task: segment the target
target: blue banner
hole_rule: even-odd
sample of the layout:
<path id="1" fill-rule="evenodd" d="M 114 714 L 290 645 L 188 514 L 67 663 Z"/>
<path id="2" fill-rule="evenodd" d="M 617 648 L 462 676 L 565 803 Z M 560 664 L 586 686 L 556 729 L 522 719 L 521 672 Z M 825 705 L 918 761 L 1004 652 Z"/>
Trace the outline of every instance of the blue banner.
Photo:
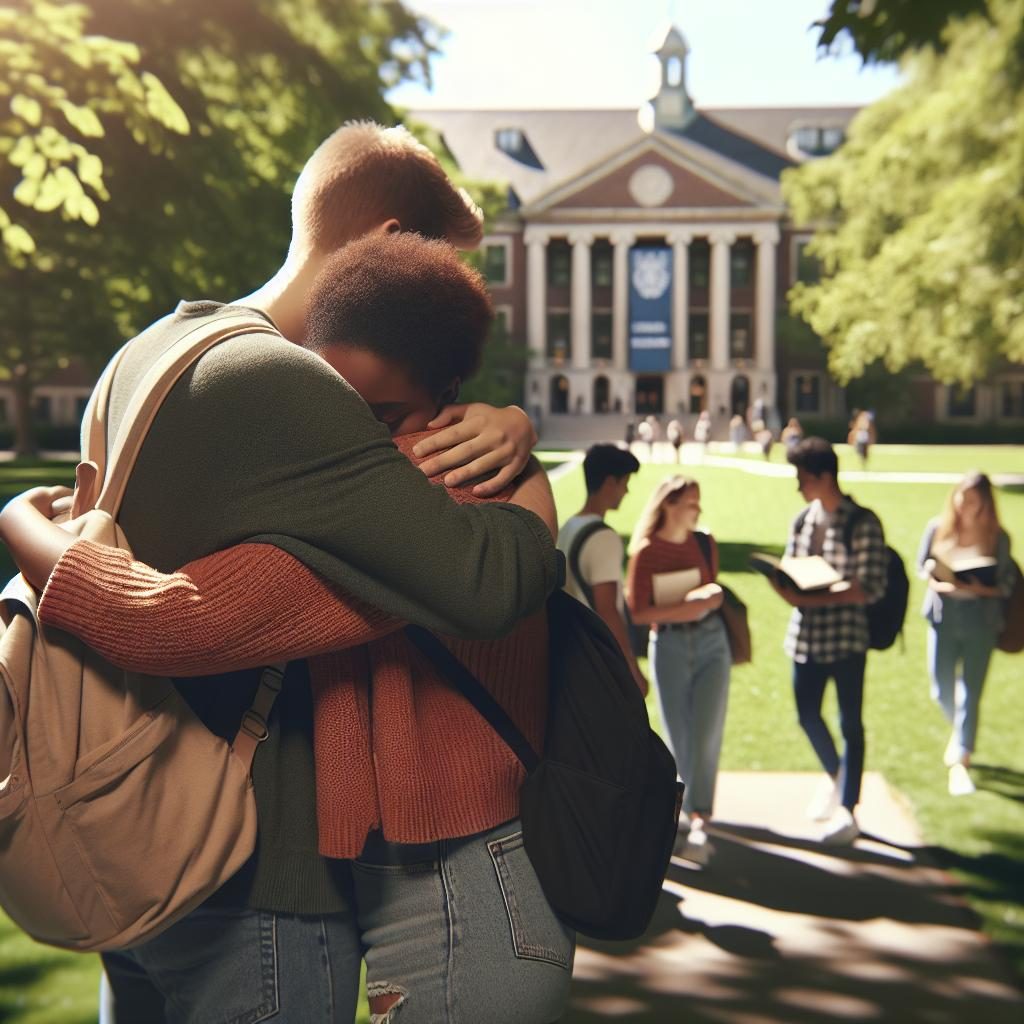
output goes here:
<path id="1" fill-rule="evenodd" d="M 668 372 L 671 368 L 672 331 L 671 326 L 671 290 L 673 268 L 672 249 L 666 246 L 644 246 L 631 249 L 629 259 L 630 300 L 629 305 L 629 369 L 644 372 Z"/>

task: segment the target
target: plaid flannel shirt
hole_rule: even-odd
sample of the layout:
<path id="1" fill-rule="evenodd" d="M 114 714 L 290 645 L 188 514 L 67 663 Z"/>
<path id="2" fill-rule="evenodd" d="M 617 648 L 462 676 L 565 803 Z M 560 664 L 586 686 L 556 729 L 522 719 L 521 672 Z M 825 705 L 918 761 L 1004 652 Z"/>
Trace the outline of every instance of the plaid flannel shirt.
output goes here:
<path id="1" fill-rule="evenodd" d="M 870 603 L 882 597 L 886 586 L 888 559 L 882 526 L 877 516 L 869 510 L 861 513 L 853 531 L 850 551 L 843 543 L 845 523 L 857 507 L 845 494 L 835 513 L 830 516 L 819 501 L 812 502 L 798 535 L 796 531 L 798 516 L 791 527 L 786 550 L 787 555 L 808 556 L 816 528 L 824 521 L 825 527 L 822 556 L 843 578 L 858 580 Z M 815 608 L 793 608 L 784 644 L 785 651 L 795 662 L 833 662 L 848 656 L 867 652 L 869 640 L 866 606 L 853 604 L 840 604 Z"/>

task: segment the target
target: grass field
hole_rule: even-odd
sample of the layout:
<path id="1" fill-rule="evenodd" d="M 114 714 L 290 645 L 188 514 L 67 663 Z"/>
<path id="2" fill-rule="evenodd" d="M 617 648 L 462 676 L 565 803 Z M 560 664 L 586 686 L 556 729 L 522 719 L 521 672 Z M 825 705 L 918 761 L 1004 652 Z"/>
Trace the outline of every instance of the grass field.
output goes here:
<path id="1" fill-rule="evenodd" d="M 907 797 L 938 860 L 956 872 L 987 933 L 1004 949 L 1024 979 L 1024 656 L 996 655 L 989 675 L 976 757 L 978 794 L 957 800 L 946 795 L 942 755 L 949 729 L 929 698 L 924 659 L 925 625 L 917 614 L 922 584 L 914 578 L 904 646 L 870 655 L 866 689 L 867 767 L 880 772 Z M 793 479 L 756 476 L 731 469 L 683 467 L 700 478 L 706 523 L 720 541 L 724 579 L 749 605 L 756 661 L 734 670 L 726 732 L 723 768 L 737 770 L 817 770 L 816 762 L 796 722 L 790 687 L 790 664 L 780 648 L 789 609 L 772 594 L 764 580 L 745 570 L 747 554 L 753 548 L 777 549 L 784 541 L 788 524 L 801 505 Z M 90 1024 L 95 1020 L 97 960 L 34 945 L 0 915 L 0 1022 L 12 1024 Z M 853 484 L 847 489 L 881 515 L 889 539 L 911 568 L 924 524 L 939 510 L 949 488 L 945 485 L 874 482 Z M 1024 449 L 1001 446 L 989 448 L 876 448 L 869 468 L 880 472 L 951 471 L 981 466 L 992 472 L 1024 472 Z M 68 465 L 0 464 L 0 503 L 26 487 L 71 479 Z M 608 519 L 625 536 L 657 481 L 676 467 L 659 464 L 644 466 L 621 509 Z M 1016 541 L 1018 561 L 1024 556 L 1024 490 L 1013 488 L 999 492 L 1002 519 Z M 577 511 L 583 500 L 582 470 L 573 469 L 555 483 L 555 493 L 561 519 Z M 548 467 L 566 462 L 567 453 L 540 453 Z M 842 452 L 844 468 L 859 469 L 852 453 Z"/>
<path id="2" fill-rule="evenodd" d="M 975 776 L 980 791 L 968 798 L 948 797 L 942 755 L 950 730 L 929 696 L 924 650 L 926 625 L 919 615 L 924 585 L 912 575 L 917 546 L 928 518 L 938 513 L 949 489 L 948 485 L 871 482 L 852 485 L 847 490 L 881 515 L 889 542 L 901 553 L 913 578 L 904 645 L 870 655 L 866 683 L 867 769 L 879 771 L 908 799 L 937 860 L 956 872 L 987 933 L 1004 949 L 1024 977 L 1024 656 L 995 653 L 983 702 Z M 723 579 L 748 605 L 755 652 L 755 662 L 734 670 L 723 756 L 725 770 L 819 770 L 811 749 L 796 722 L 790 683 L 790 663 L 781 648 L 789 610 L 762 578 L 744 568 L 751 549 L 777 550 L 784 542 L 789 522 L 802 505 L 793 478 L 761 477 L 726 469 L 683 467 L 701 480 L 704 521 L 720 542 Z M 675 470 L 674 465 L 644 465 L 621 508 L 608 519 L 626 537 L 656 481 Z M 1024 491 L 1001 489 L 998 499 L 1003 523 L 1017 542 L 1018 561 L 1024 552 Z M 554 484 L 561 520 L 580 508 L 584 495 L 582 469 L 573 470 Z M 932 472 L 946 468 L 929 450 L 909 449 L 902 456 L 886 453 L 891 471 L 916 471 L 925 463 Z M 985 450 L 974 450 L 972 465 L 991 466 Z M 1015 462 L 1009 451 L 993 448 L 1007 468 Z M 1024 472 L 1024 455 L 1018 448 L 1015 465 Z M 835 728 L 835 706 L 830 694 L 827 706 Z"/>

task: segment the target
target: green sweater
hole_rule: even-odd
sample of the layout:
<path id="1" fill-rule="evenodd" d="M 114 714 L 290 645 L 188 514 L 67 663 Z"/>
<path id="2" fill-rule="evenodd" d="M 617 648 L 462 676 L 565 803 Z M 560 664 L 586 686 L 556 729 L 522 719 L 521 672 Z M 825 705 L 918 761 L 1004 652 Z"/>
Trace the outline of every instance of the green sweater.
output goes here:
<path id="1" fill-rule="evenodd" d="M 265 541 L 284 549 L 328 579 L 386 611 L 440 632 L 471 639 L 493 638 L 507 632 L 520 617 L 538 609 L 557 581 L 556 553 L 549 533 L 539 518 L 518 507 L 503 504 L 457 505 L 442 488 L 433 487 L 398 451 L 357 393 L 317 356 L 285 340 L 257 334 L 226 340 L 203 355 L 175 386 L 154 421 L 129 482 L 119 519 L 137 557 L 167 572 L 206 554 L 245 541 Z M 261 832 L 253 862 L 219 894 L 221 899 L 283 912 L 316 914 L 345 910 L 347 876 L 343 865 L 318 857 L 309 686 L 304 666 L 293 666 L 275 707 L 270 738 L 259 748 L 253 772 Z M 154 360 L 190 328 L 240 308 L 192 301 L 150 327 L 131 343 L 115 378 L 109 409 L 110 433 L 113 437 L 134 388 Z M 251 698 L 257 673 L 238 674 L 179 683 L 187 699 L 213 731 L 231 737 Z"/>

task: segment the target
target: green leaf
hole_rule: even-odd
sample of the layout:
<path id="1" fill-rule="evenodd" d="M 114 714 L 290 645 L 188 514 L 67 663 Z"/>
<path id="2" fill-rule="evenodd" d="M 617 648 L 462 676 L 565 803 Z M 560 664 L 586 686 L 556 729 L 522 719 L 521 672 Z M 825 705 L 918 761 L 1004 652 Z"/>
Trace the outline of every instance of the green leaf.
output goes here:
<path id="1" fill-rule="evenodd" d="M 4 246 L 13 253 L 29 255 L 35 252 L 36 246 L 32 237 L 24 227 L 13 223 L 2 230 Z"/>
<path id="2" fill-rule="evenodd" d="M 82 135 L 88 137 L 101 137 L 105 134 L 102 124 L 94 111 L 87 106 L 79 106 L 67 100 L 60 102 L 59 107 L 69 124 L 73 127 Z"/>
<path id="3" fill-rule="evenodd" d="M 13 114 L 32 127 L 38 126 L 41 119 L 42 108 L 40 103 L 35 99 L 22 94 L 16 94 L 11 98 L 10 107 Z"/>

